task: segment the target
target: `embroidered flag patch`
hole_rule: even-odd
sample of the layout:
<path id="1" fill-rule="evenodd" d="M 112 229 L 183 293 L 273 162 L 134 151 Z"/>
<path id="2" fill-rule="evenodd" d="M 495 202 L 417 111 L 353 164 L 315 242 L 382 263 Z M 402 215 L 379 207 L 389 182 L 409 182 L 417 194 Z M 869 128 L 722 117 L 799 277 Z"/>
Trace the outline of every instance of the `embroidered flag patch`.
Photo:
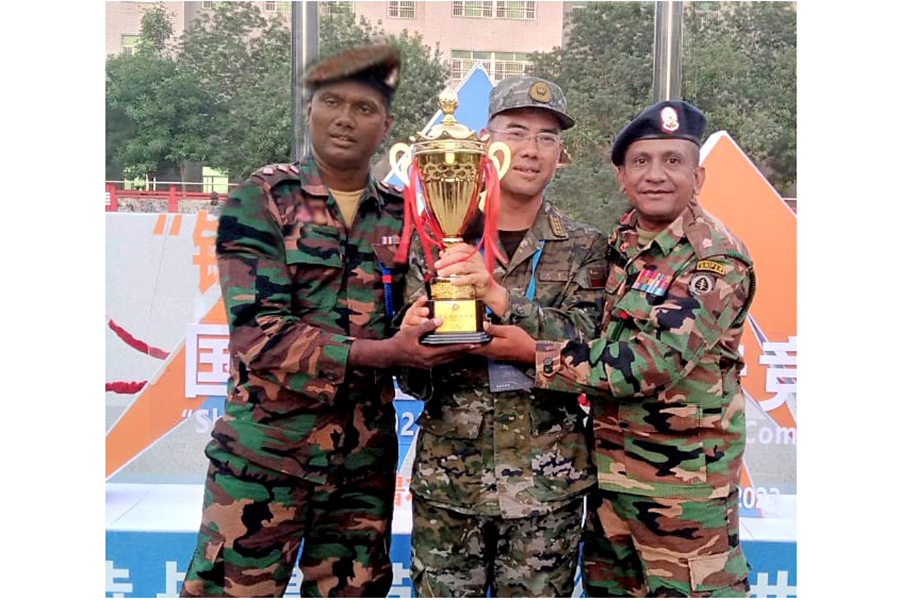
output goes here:
<path id="1" fill-rule="evenodd" d="M 664 295 L 673 278 L 669 275 L 659 272 L 654 269 L 643 268 L 632 287 L 632 289 L 642 291 L 659 296 Z"/>

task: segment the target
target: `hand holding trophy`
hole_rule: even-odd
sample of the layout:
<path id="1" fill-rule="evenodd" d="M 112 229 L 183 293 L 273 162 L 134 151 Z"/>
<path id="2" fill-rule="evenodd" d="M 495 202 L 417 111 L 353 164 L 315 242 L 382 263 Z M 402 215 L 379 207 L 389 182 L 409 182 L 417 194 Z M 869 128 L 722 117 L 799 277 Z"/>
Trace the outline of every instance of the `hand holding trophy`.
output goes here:
<path id="1" fill-rule="evenodd" d="M 473 216 L 478 213 L 480 193 L 484 187 L 484 228 L 477 248 L 483 247 L 488 271 L 492 270 L 495 259 L 499 256 L 496 235 L 497 203 L 499 199 L 499 182 L 510 165 L 510 150 L 503 142 L 495 142 L 488 148 L 475 132 L 456 120 L 453 115 L 458 105 L 457 94 L 448 88 L 439 95 L 440 107 L 446 116 L 426 134 L 422 131 L 411 139 L 412 144 L 397 143 L 390 149 L 389 158 L 392 171 L 404 182 L 405 208 L 403 237 L 395 260 L 406 262 L 413 225 L 421 238 L 431 275 L 434 271 L 432 248 L 445 249 L 463 242 L 462 235 Z M 430 317 L 441 317 L 444 325 L 421 339 L 421 344 L 432 345 L 487 342 L 492 338 L 483 328 L 484 306 L 471 285 L 454 285 L 454 275 L 447 277 L 433 277 L 430 283 L 428 307 Z M 421 193 L 424 204 L 421 211 L 417 195 L 417 187 Z"/>

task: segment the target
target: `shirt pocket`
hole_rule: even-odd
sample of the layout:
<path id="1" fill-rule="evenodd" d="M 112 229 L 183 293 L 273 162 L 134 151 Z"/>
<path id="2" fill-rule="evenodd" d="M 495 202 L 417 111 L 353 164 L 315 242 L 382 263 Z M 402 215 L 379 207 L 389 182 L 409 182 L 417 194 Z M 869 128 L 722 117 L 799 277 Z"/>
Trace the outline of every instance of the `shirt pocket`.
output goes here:
<path id="1" fill-rule="evenodd" d="M 332 309 L 336 304 L 342 285 L 344 253 L 340 231 L 334 227 L 307 223 L 301 226 L 297 236 L 285 238 L 285 255 L 292 283 L 292 299 L 294 308 L 301 314 L 312 309 L 323 310 Z"/>
<path id="2" fill-rule="evenodd" d="M 624 463 L 626 472 L 643 480 L 663 484 L 679 486 L 704 485 L 707 480 L 707 467 L 700 427 L 700 408 L 697 404 L 683 400 L 662 401 L 657 398 L 644 398 L 620 403 L 618 413 L 620 423 L 623 429 Z"/>
<path id="3" fill-rule="evenodd" d="M 417 422 L 419 427 L 411 489 L 415 493 L 429 499 L 458 505 L 475 503 L 481 492 L 485 466 L 483 441 L 480 436 L 484 416 L 476 411 L 457 407 L 441 406 L 439 411 L 430 412 L 427 404 Z"/>

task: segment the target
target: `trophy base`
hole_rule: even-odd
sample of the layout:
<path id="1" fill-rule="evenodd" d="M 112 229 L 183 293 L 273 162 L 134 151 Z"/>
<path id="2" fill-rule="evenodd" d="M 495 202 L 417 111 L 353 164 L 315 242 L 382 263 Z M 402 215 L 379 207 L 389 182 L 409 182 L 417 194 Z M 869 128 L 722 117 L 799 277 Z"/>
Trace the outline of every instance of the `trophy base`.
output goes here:
<path id="1" fill-rule="evenodd" d="M 491 335 L 483 331 L 484 311 L 483 300 L 453 298 L 430 299 L 426 304 L 430 318 L 437 316 L 442 318 L 444 322 L 438 329 L 420 338 L 420 342 L 424 345 L 468 344 L 473 343 L 483 344 L 488 342 L 492 339 Z"/>
<path id="2" fill-rule="evenodd" d="M 420 339 L 420 343 L 424 345 L 439 345 L 477 343 L 481 344 L 489 342 L 493 337 L 489 334 L 482 331 L 480 332 L 457 332 L 435 333 L 427 334 Z"/>

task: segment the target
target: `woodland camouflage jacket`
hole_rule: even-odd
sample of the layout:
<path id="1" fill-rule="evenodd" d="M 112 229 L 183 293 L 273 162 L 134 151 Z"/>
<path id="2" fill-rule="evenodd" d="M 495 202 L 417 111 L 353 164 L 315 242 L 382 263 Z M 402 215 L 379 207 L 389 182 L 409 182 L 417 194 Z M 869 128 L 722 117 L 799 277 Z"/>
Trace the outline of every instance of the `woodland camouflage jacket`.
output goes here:
<path id="1" fill-rule="evenodd" d="M 392 380 L 388 373 L 374 369 L 347 367 L 349 348 L 353 338 L 386 338 L 391 332 L 379 260 L 390 269 L 395 245 L 402 228 L 403 204 L 401 194 L 370 178 L 362 196 L 352 229 L 345 226 L 336 202 L 322 182 L 313 158 L 307 157 L 298 164 L 264 166 L 228 196 L 219 221 L 216 249 L 224 303 L 230 332 L 231 368 L 224 414 L 214 427 L 212 443 L 261 465 L 319 483 L 333 476 L 345 480 L 364 477 L 372 468 L 395 469 L 397 450 Z M 402 282 L 403 270 L 393 269 L 393 280 Z"/>
<path id="2" fill-rule="evenodd" d="M 744 323 L 755 289 L 755 275 L 744 243 L 693 200 L 679 217 L 642 249 L 638 244 L 634 211 L 625 214 L 610 239 L 609 275 L 599 337 L 591 342 L 538 342 L 536 384 L 543 388 L 587 392 L 593 399 L 594 455 L 601 489 L 649 496 L 722 497 L 737 486 L 745 443 L 745 400 L 739 380 L 743 364 L 739 349 Z"/>

